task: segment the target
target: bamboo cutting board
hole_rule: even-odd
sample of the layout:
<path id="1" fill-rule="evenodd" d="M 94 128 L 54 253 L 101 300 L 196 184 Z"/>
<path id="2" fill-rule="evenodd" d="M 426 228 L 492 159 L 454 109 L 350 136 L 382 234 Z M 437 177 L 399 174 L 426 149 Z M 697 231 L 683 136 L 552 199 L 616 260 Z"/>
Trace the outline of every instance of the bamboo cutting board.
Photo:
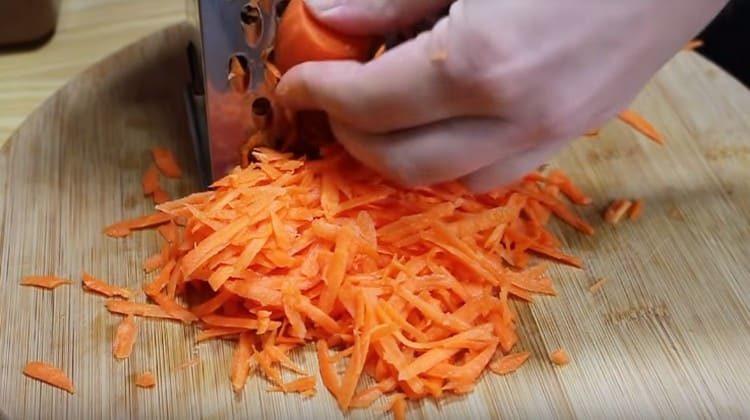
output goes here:
<path id="1" fill-rule="evenodd" d="M 583 237 L 563 226 L 559 228 L 567 250 L 584 258 L 586 270 L 554 267 L 559 297 L 537 299 L 531 306 L 519 305 L 521 341 L 517 348 L 532 351 L 532 359 L 516 374 L 502 377 L 486 373 L 473 393 L 435 403 L 430 401 L 410 405 L 409 415 L 415 418 L 661 418 L 750 417 L 750 92 L 695 54 L 679 53 L 643 92 L 634 106 L 668 136 L 668 147 L 656 147 L 620 123 L 609 124 L 597 140 L 579 140 L 557 161 L 596 201 L 581 212 L 599 228 L 595 237 Z M 156 235 L 148 231 L 120 241 L 101 235 L 103 225 L 152 210 L 141 193 L 140 178 L 149 161 L 148 148 L 163 144 L 177 151 L 184 166 L 192 162 L 181 96 L 186 77 L 184 54 L 187 36 L 184 26 L 172 27 L 137 43 L 83 73 L 41 106 L 0 151 L 0 278 L 5 288 L 0 298 L 0 407 L 10 418 L 340 418 L 340 411 L 319 381 L 317 397 L 310 399 L 265 392 L 268 383 L 254 376 L 240 396 L 233 395 L 228 378 L 231 342 L 194 343 L 195 330 L 170 322 L 140 321 L 139 341 L 130 360 L 118 362 L 110 354 L 117 317 L 105 312 L 102 298 L 81 291 L 79 283 L 50 292 L 17 286 L 24 275 L 53 274 L 79 280 L 82 270 L 137 291 L 148 277 L 139 267 L 143 259 L 157 250 Z M 74 396 L 24 377 L 20 372 L 27 360 L 46 360 L 70 373 L 78 390 Z M 644 198 L 647 206 L 643 219 L 614 226 L 601 225 L 600 210 L 613 198 Z M 133 375 L 146 370 L 155 372 L 158 383 L 154 390 L 136 389 Z M 551 366 L 546 354 L 559 347 L 567 348 L 573 363 L 561 368 Z M 193 170 L 185 179 L 168 185 L 175 197 L 198 188 Z M 309 349 L 294 355 L 296 361 L 317 373 L 314 355 Z M 382 412 L 374 409 L 352 411 L 352 418 L 381 418 Z M 609 280 L 596 295 L 587 289 L 600 276 Z M 191 360 L 200 360 L 195 366 L 180 367 Z"/>

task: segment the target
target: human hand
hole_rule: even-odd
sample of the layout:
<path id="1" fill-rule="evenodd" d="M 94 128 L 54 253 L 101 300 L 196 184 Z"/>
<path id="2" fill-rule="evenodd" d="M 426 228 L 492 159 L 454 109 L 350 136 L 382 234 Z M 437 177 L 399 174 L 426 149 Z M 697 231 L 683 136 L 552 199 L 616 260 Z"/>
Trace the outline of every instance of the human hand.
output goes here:
<path id="1" fill-rule="evenodd" d="M 458 0 L 434 28 L 364 64 L 351 61 L 311 62 L 293 67 L 282 79 L 276 92 L 284 105 L 297 110 L 318 109 L 328 113 L 335 136 L 353 156 L 387 176 L 406 185 L 426 185 L 459 178 L 474 191 L 484 191 L 514 180 L 552 157 L 574 137 L 599 126 L 625 108 L 650 77 L 721 9 L 727 0 L 641 0 L 619 1 L 585 0 Z M 429 13 L 449 4 L 450 0 L 306 0 L 319 19 L 342 32 L 361 34 L 386 33 L 413 23 Z"/>

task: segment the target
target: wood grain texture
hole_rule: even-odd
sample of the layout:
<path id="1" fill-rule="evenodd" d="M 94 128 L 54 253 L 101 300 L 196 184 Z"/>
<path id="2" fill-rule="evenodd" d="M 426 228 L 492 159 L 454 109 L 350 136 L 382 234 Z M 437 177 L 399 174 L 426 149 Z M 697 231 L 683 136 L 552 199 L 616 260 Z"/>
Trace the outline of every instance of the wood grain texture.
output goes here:
<path id="1" fill-rule="evenodd" d="M 469 396 L 409 405 L 412 418 L 734 418 L 750 416 L 750 309 L 750 95 L 739 84 L 694 54 L 680 53 L 655 79 L 633 105 L 668 136 L 668 147 L 655 146 L 619 122 L 608 125 L 597 140 L 579 140 L 557 161 L 596 201 L 581 212 L 599 228 L 595 237 L 582 237 L 566 227 L 558 227 L 568 250 L 586 259 L 586 271 L 554 267 L 560 297 L 538 298 L 532 306 L 518 305 L 521 340 L 518 348 L 533 352 L 532 359 L 515 374 L 502 377 L 487 373 Z M 231 344 L 223 341 L 194 345 L 195 330 L 168 322 L 140 320 L 139 340 L 130 359 L 118 362 L 111 356 L 111 344 L 118 318 L 105 312 L 103 299 L 83 292 L 77 284 L 49 292 L 17 286 L 24 274 L 53 274 L 79 280 L 82 271 L 137 290 L 149 277 L 138 268 L 144 258 L 157 251 L 156 235 L 147 231 L 124 240 L 107 239 L 100 231 L 108 223 L 147 212 L 151 204 L 141 196 L 139 179 L 149 161 L 148 148 L 158 144 L 178 150 L 181 162 L 189 168 L 190 157 L 180 92 L 184 82 L 185 29 L 178 25 L 142 41 L 86 71 L 60 91 L 29 118 L 0 152 L 0 279 L 6 287 L 0 298 L 0 406 L 13 418 L 341 418 L 341 414 L 320 381 L 318 395 L 311 400 L 264 392 L 269 384 L 255 376 L 240 396 L 233 395 L 228 378 Z M 71 374 L 78 391 L 72 396 L 21 376 L 26 360 L 45 360 Z M 647 206 L 641 221 L 603 226 L 600 214 L 611 198 L 644 198 Z M 151 369 L 159 382 L 153 390 L 136 389 L 133 375 Z M 566 348 L 573 362 L 565 367 L 552 367 L 546 354 L 559 347 Z M 168 186 L 174 195 L 188 193 L 196 184 L 192 175 Z M 295 361 L 318 373 L 311 348 L 294 355 Z M 383 418 L 376 409 L 353 411 L 352 418 Z M 601 276 L 610 280 L 594 295 L 587 288 Z M 198 355 L 201 363 L 182 371 L 177 367 Z"/>
<path id="2" fill-rule="evenodd" d="M 185 0 L 60 0 L 60 10 L 57 31 L 49 42 L 37 49 L 20 51 L 0 49 L 0 146 L 8 139 L 13 131 L 46 99 L 84 69 L 115 51 L 151 33 L 185 19 Z"/>

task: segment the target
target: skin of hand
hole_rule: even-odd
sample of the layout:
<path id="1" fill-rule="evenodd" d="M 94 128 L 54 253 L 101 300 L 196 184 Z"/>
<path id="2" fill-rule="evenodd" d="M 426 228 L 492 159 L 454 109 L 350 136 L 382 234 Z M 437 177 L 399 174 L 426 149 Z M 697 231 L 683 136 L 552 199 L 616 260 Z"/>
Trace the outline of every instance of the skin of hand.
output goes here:
<path id="1" fill-rule="evenodd" d="M 435 11 L 450 5 L 450 12 L 431 29 L 366 63 L 347 61 L 311 62 L 296 66 L 283 77 L 276 91 L 283 104 L 295 110 L 322 110 L 328 113 L 336 139 L 357 159 L 403 185 L 418 186 L 459 179 L 472 190 L 482 192 L 508 183 L 550 159 L 574 138 L 605 123 L 628 105 L 650 77 L 723 8 L 727 0 L 459 0 L 452 2 L 445 0 L 306 0 L 317 19 L 342 32 L 357 34 L 385 34 L 408 26 Z"/>

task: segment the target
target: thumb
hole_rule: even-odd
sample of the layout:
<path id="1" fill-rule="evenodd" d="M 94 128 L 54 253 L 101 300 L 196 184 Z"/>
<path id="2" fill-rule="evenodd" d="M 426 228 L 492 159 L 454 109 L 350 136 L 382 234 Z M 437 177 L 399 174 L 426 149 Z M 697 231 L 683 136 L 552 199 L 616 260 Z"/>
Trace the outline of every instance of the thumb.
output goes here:
<path id="1" fill-rule="evenodd" d="M 345 33 L 360 35 L 367 35 L 384 34 L 391 31 L 408 27 L 449 5 L 453 0 L 305 0 L 310 10 L 319 20 L 333 28 Z"/>

